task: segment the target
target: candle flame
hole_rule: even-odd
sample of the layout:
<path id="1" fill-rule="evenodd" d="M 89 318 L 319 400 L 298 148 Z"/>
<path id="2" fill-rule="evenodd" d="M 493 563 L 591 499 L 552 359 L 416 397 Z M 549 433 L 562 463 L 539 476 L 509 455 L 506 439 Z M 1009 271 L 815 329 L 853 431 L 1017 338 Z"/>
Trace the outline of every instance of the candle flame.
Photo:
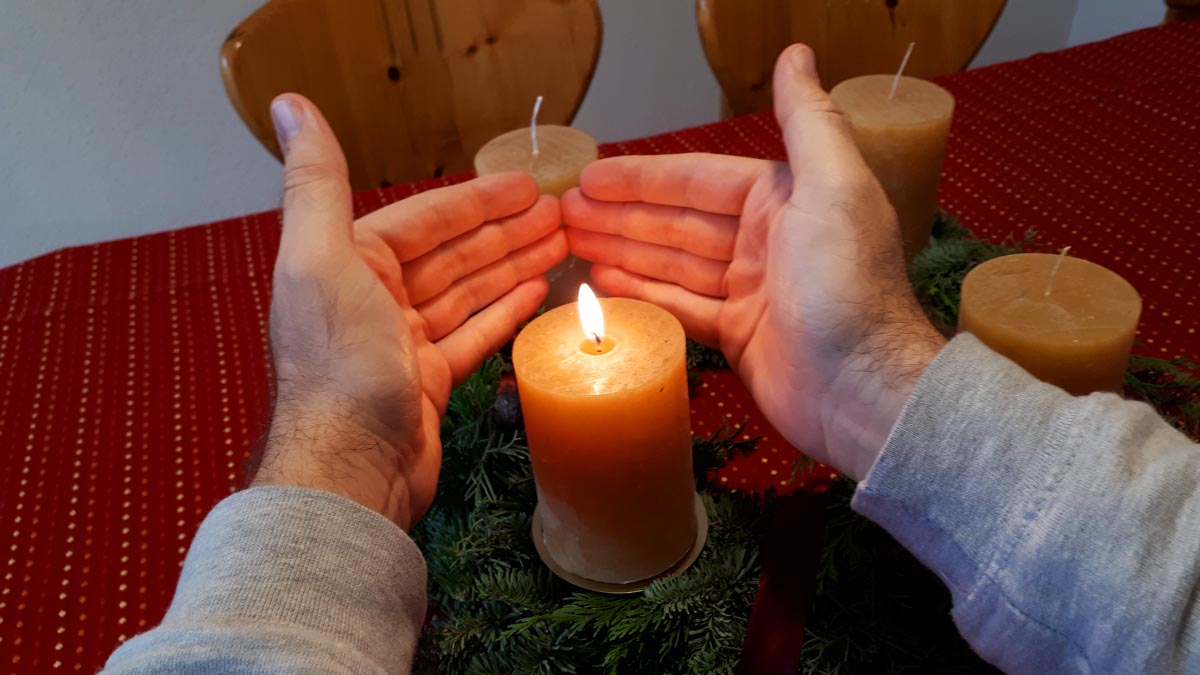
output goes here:
<path id="1" fill-rule="evenodd" d="M 581 326 L 587 338 L 594 340 L 598 345 L 602 343 L 605 329 L 602 309 L 596 296 L 589 286 L 585 283 L 580 286 L 578 297 L 578 309 Z"/>

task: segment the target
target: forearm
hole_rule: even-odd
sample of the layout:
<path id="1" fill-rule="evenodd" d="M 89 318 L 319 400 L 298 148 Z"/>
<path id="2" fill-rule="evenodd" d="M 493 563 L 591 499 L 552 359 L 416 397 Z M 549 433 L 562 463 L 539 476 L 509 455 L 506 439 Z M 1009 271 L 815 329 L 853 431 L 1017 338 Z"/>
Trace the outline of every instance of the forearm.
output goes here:
<path id="1" fill-rule="evenodd" d="M 945 580 L 954 596 L 954 620 L 973 647 L 990 661 L 1012 672 L 1115 672 L 1194 671 L 1200 668 L 1200 613 L 1194 602 L 1200 566 L 1200 449 L 1159 419 L 1149 407 L 1103 393 L 1077 399 L 1036 380 L 968 335 L 952 341 L 926 370 L 867 479 L 860 484 L 853 506 L 882 525 Z"/>
<path id="2" fill-rule="evenodd" d="M 109 658 L 106 673 L 231 672 L 408 672 L 426 608 L 426 569 L 416 545 L 396 526 L 378 514 L 341 497 L 317 490 L 287 487 L 259 487 L 235 494 L 217 505 L 202 524 L 188 554 L 171 607 L 160 626 L 126 643 Z"/>

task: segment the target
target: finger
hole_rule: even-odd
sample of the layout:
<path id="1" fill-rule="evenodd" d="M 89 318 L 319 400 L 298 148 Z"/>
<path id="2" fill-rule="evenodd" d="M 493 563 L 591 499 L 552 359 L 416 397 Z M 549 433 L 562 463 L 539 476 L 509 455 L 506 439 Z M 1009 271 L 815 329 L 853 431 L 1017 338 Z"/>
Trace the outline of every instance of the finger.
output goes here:
<path id="1" fill-rule="evenodd" d="M 669 311 L 680 321 L 689 337 L 707 346 L 719 347 L 716 329 L 722 304 L 721 300 L 692 292 L 677 285 L 654 280 L 616 267 L 598 264 L 592 266 L 591 277 L 597 287 L 608 295 L 633 298 L 647 301 Z"/>
<path id="2" fill-rule="evenodd" d="M 414 458 L 411 467 L 405 467 L 408 483 L 410 527 L 415 524 L 424 516 L 431 504 L 426 501 L 417 502 L 412 495 L 435 495 L 442 461 L 441 442 L 437 442 L 441 429 L 441 423 L 446 407 L 444 402 L 440 407 L 427 395 L 422 399 L 422 435 L 426 441 L 422 446 L 427 449 Z"/>
<path id="3" fill-rule="evenodd" d="M 516 215 L 486 223 L 441 245 L 425 254 L 405 264 L 404 271 L 409 300 L 415 304 L 426 301 L 447 288 L 456 281 L 544 237 L 558 228 L 561 220 L 554 197 L 544 196 L 531 209 Z"/>
<path id="4" fill-rule="evenodd" d="M 454 383 L 459 384 L 478 368 L 484 359 L 499 350 L 515 333 L 518 327 L 534 313 L 543 301 L 548 291 L 548 281 L 540 275 L 522 282 L 471 318 L 437 343 L 451 369 Z"/>
<path id="5" fill-rule="evenodd" d="M 691 154 L 648 156 L 623 156 L 604 159 L 589 164 L 581 173 L 581 187 L 584 194 L 596 200 L 622 202 L 641 202 L 686 207 L 717 214 L 738 215 L 754 182 L 773 163 L 763 160 L 723 155 L 695 153 Z"/>
<path id="6" fill-rule="evenodd" d="M 443 355 L 434 343 L 422 339 L 418 339 L 417 356 L 421 374 L 421 385 L 426 398 L 435 406 L 436 418 L 439 422 L 445 412 L 452 387 L 454 383 L 451 373 Z M 419 318 L 413 320 L 414 325 L 419 325 Z"/>
<path id="7" fill-rule="evenodd" d="M 715 260 L 732 260 L 738 225 L 737 217 L 712 213 L 676 206 L 667 206 L 638 202 L 605 202 L 591 199 L 576 188 L 563 195 L 561 202 L 563 222 L 577 229 L 623 236 L 635 240 L 676 248 Z"/>
<path id="8" fill-rule="evenodd" d="M 353 252 L 352 224 L 353 220 L 352 201 L 345 158 L 334 134 L 314 104 L 298 94 L 282 94 L 271 102 L 270 111 L 284 158 L 283 227 L 279 254 L 282 261 L 296 263 L 317 261 L 329 256 Z"/>
<path id="9" fill-rule="evenodd" d="M 460 184 L 421 193 L 382 208 L 359 219 L 359 223 L 376 231 L 393 250 L 401 263 L 407 262 L 485 222 L 510 216 L 533 206 L 538 198 L 536 183 L 527 174 L 511 172 L 485 176 Z"/>
<path id="10" fill-rule="evenodd" d="M 728 263 L 705 258 L 674 248 L 645 243 L 622 237 L 571 228 L 567 229 L 569 251 L 575 256 L 593 262 L 621 268 L 652 279 L 680 285 L 689 290 L 713 297 L 723 298 L 726 294 L 725 279 Z"/>
<path id="11" fill-rule="evenodd" d="M 848 122 L 826 91 L 822 89 L 816 69 L 814 52 L 806 45 L 794 44 L 782 52 L 776 64 L 773 87 L 776 117 L 782 129 L 789 162 L 797 189 L 803 189 L 819 176 L 823 182 L 838 181 L 863 174 L 865 165 L 853 139 Z"/>
<path id="12" fill-rule="evenodd" d="M 565 235 L 559 230 L 463 278 L 438 295 L 416 307 L 425 322 L 428 338 L 432 341 L 440 340 L 463 324 L 471 315 L 485 307 L 525 280 L 544 274 L 566 258 Z"/>

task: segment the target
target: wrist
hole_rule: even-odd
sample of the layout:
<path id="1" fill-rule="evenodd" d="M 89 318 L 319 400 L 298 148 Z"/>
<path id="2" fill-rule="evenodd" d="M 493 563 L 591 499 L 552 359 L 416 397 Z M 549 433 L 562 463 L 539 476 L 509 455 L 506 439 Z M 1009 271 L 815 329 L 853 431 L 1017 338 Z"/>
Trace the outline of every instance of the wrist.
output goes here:
<path id="1" fill-rule="evenodd" d="M 274 413 L 261 457 L 257 463 L 250 486 L 285 485 L 323 490 L 352 500 L 385 516 L 407 531 L 414 521 L 405 477 L 401 469 L 400 450 L 375 431 L 376 427 L 343 401 L 328 400 L 301 405 L 291 402 L 278 404 Z"/>
<path id="2" fill-rule="evenodd" d="M 875 328 L 863 339 L 858 348 L 848 351 L 823 398 L 821 416 L 827 454 L 844 473 L 855 480 L 863 480 L 873 465 L 922 374 L 947 341 L 921 314 L 909 320 L 893 322 Z"/>

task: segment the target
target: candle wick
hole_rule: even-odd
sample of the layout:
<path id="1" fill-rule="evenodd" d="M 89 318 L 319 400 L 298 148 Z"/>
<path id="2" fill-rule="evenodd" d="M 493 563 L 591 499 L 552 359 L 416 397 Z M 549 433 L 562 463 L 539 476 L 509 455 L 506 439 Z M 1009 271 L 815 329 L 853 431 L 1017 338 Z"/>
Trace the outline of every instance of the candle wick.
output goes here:
<path id="1" fill-rule="evenodd" d="M 592 337 L 594 341 L 595 341 L 598 346 L 602 345 L 603 341 L 602 337 L 597 333 L 592 332 Z"/>
<path id="2" fill-rule="evenodd" d="M 1060 266 L 1070 250 L 1071 246 L 1065 246 L 1062 250 L 1051 272 L 1046 289 L 1044 293 L 1044 297 L 1049 297 L 1052 289 L 1053 283 L 1059 270 Z"/>
<path id="3" fill-rule="evenodd" d="M 896 74 L 894 78 L 889 92 L 888 99 L 890 100 L 894 98 L 896 92 L 902 75 L 911 56 L 915 46 L 915 42 L 910 42 Z"/>
<path id="4" fill-rule="evenodd" d="M 531 137 L 532 157 L 538 157 L 540 153 L 539 148 L 537 134 L 537 120 L 543 100 L 543 96 L 539 95 L 536 99 L 533 109 L 530 128 L 531 130 Z"/>

